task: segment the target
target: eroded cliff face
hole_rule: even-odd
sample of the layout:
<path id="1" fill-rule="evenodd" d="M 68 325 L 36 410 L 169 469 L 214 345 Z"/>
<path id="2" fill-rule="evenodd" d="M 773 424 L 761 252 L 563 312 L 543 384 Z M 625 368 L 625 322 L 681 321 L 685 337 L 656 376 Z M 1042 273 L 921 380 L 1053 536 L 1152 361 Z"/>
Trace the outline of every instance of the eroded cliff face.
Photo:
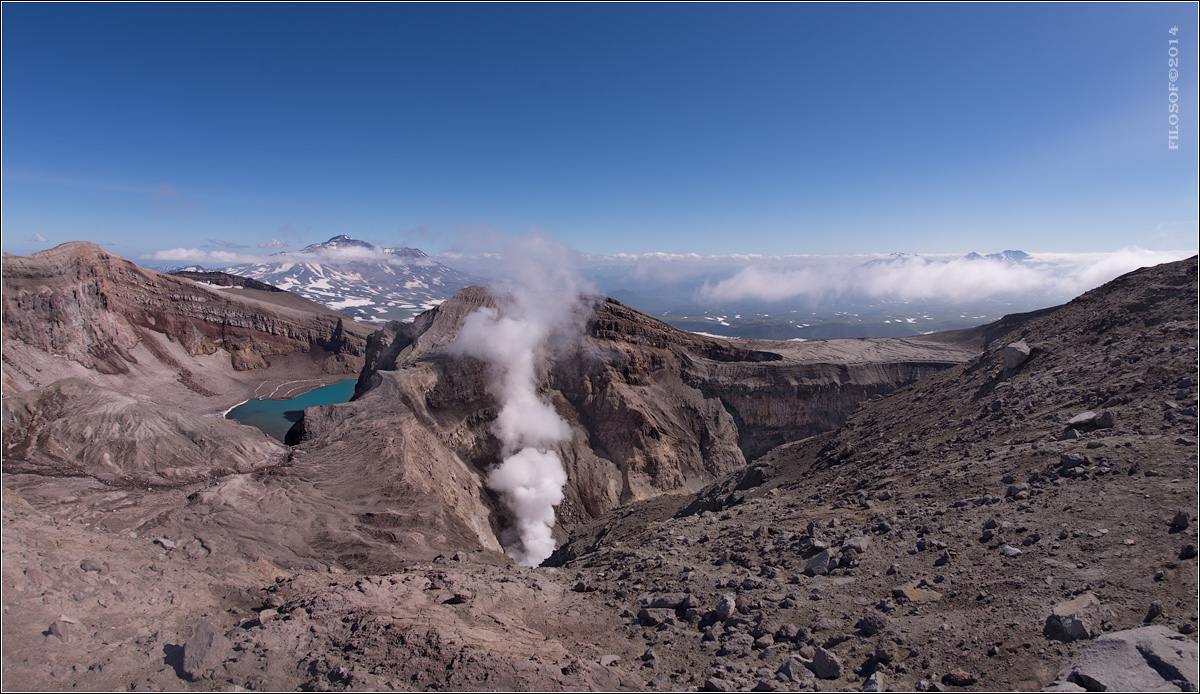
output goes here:
<path id="1" fill-rule="evenodd" d="M 66 359 L 100 375 L 126 374 L 146 356 L 176 371 L 180 382 L 197 393 L 212 392 L 189 359 L 225 353 L 227 367 L 237 371 L 267 369 L 269 357 L 308 355 L 325 374 L 356 373 L 361 367 L 368 328 L 347 321 L 331 311 L 293 295 L 242 288 L 223 290 L 145 269 L 90 243 L 73 242 L 24 257 L 5 255 L 3 273 L 5 384 L 19 390 L 45 385 L 68 372 L 50 367 L 50 376 L 40 376 L 38 370 L 50 363 L 39 355 Z M 70 374 L 90 378 L 85 372 Z M 183 359 L 171 353 L 181 351 Z"/>
<path id="2" fill-rule="evenodd" d="M 539 368 L 539 390 L 571 428 L 571 438 L 555 448 L 569 475 L 564 500 L 557 508 L 556 533 L 624 504 L 665 494 L 693 492 L 776 445 L 837 427 L 859 402 L 974 357 L 973 350 L 929 341 L 845 340 L 836 344 L 722 340 L 681 331 L 610 299 L 581 304 L 578 332 L 553 342 Z M 470 288 L 409 324 L 392 324 L 370 339 L 355 402 L 310 409 L 290 440 L 309 455 L 334 460 L 335 451 L 353 441 L 360 455 L 386 457 L 405 467 L 423 470 L 413 487 L 444 499 L 447 507 L 469 511 L 467 526 L 482 528 L 481 508 L 486 508 L 491 531 L 500 537 L 510 520 L 483 483 L 487 469 L 500 461 L 500 446 L 492 430 L 501 405 L 489 391 L 487 367 L 475 359 L 451 356 L 449 348 L 467 316 L 479 307 L 496 305 L 484 289 Z M 447 468 L 429 465 L 429 449 L 421 460 L 396 452 L 395 440 L 439 441 Z M 455 470 L 452 485 L 440 480 L 446 469 Z"/>

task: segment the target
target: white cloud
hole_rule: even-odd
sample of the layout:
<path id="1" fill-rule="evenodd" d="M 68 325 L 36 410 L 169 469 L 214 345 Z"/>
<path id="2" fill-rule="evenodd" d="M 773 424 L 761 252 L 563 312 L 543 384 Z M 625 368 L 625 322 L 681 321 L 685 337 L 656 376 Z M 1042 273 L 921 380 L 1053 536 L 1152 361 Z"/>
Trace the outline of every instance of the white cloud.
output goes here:
<path id="1" fill-rule="evenodd" d="M 1193 251 L 1157 252 L 1131 247 L 1113 253 L 1099 254 L 1033 254 L 1023 263 L 1011 263 L 987 259 L 968 260 L 961 257 L 946 259 L 910 256 L 882 262 L 846 264 L 831 257 L 827 263 L 813 264 L 810 256 L 801 268 L 785 262 L 755 263 L 742 268 L 726 279 L 705 283 L 696 295 L 699 300 L 710 302 L 750 300 L 777 301 L 800 298 L 815 299 L 853 295 L 893 299 L 933 299 L 963 301 L 1033 294 L 1065 299 L 1073 297 L 1134 269 L 1189 257 Z"/>
<path id="2" fill-rule="evenodd" d="M 267 249 L 276 249 L 288 247 L 288 242 L 276 238 L 272 238 L 268 241 L 259 243 L 257 247 Z"/>
<path id="3" fill-rule="evenodd" d="M 23 239 L 27 242 L 40 243 L 48 243 L 49 241 L 44 236 L 39 233 L 35 233 Z"/>
<path id="4" fill-rule="evenodd" d="M 262 260 L 261 256 L 227 251 L 213 251 L 194 248 L 174 248 L 141 255 L 139 259 L 145 260 L 179 262 L 205 262 L 219 264 L 233 264 L 257 262 Z"/>
<path id="5" fill-rule="evenodd" d="M 404 265 L 424 266 L 437 264 L 433 259 L 424 258 L 409 260 L 393 255 L 378 247 L 347 246 L 339 248 L 327 248 L 310 251 L 296 251 L 277 253 L 269 256 L 221 250 L 209 250 L 201 248 L 176 248 L 157 251 L 139 256 L 142 260 L 201 263 L 214 266 L 229 266 L 252 263 L 273 262 L 293 262 L 337 265 L 357 262 L 386 263 L 399 266 Z M 247 248 L 239 245 L 224 244 L 233 248 Z M 260 247 L 273 247 L 266 244 L 259 244 Z M 286 246 L 286 242 L 274 240 Z"/>

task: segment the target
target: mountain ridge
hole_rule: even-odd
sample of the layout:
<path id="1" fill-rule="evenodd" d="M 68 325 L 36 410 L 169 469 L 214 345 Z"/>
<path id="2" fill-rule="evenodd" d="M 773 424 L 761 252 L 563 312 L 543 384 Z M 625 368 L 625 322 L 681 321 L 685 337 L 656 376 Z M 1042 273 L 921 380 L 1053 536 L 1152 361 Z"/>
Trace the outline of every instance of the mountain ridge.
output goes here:
<path id="1" fill-rule="evenodd" d="M 463 287 L 481 283 L 479 279 L 441 264 L 420 250 L 404 247 L 384 248 L 344 235 L 338 235 L 324 242 L 311 244 L 300 250 L 275 253 L 258 262 L 235 265 L 225 269 L 228 273 L 244 276 L 297 293 L 354 319 L 378 324 L 393 320 L 410 320 L 420 313 L 447 299 Z"/>

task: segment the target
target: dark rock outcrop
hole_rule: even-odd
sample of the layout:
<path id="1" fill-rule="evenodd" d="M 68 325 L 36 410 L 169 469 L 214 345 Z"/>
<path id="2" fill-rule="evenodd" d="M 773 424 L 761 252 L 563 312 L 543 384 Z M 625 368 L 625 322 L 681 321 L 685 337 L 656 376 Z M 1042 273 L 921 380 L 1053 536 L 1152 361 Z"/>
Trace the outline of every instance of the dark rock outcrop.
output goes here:
<path id="1" fill-rule="evenodd" d="M 188 271 L 182 270 L 168 273 L 173 276 L 180 277 L 201 283 L 224 287 L 241 287 L 270 292 L 284 292 L 285 290 L 255 279 L 231 274 L 219 271 Z"/>

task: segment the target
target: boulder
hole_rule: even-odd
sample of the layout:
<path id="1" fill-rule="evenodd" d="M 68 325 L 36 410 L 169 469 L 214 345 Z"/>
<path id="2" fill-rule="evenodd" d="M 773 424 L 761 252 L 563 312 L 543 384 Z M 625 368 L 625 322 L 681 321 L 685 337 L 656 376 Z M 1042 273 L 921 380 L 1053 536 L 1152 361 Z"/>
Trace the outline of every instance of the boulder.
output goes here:
<path id="1" fill-rule="evenodd" d="M 857 622 L 856 627 L 860 629 L 868 636 L 874 635 L 888 628 L 889 624 L 886 616 L 878 612 L 870 612 L 865 615 Z"/>
<path id="2" fill-rule="evenodd" d="M 822 679 L 836 679 L 842 677 L 843 667 L 842 662 L 838 656 L 832 652 L 818 646 L 814 652 L 814 656 L 812 661 L 806 664 L 816 677 Z"/>
<path id="3" fill-rule="evenodd" d="M 718 602 L 715 609 L 715 613 L 720 620 L 724 621 L 737 612 L 736 595 L 726 592 Z"/>
<path id="4" fill-rule="evenodd" d="M 1043 632 L 1046 637 L 1065 642 L 1093 638 L 1100 633 L 1100 602 L 1093 593 L 1085 593 L 1073 599 L 1056 605 L 1046 620 Z"/>
<path id="5" fill-rule="evenodd" d="M 789 658 L 778 668 L 777 673 L 784 675 L 791 681 L 799 684 L 803 687 L 811 687 L 813 678 L 813 674 L 806 666 L 803 660 L 795 656 Z"/>
<path id="6" fill-rule="evenodd" d="M 183 661 L 183 670 L 193 680 L 203 677 L 205 672 L 218 666 L 225 661 L 230 652 L 230 643 L 223 634 L 219 633 L 207 620 L 201 619 L 195 625 L 192 636 L 184 646 Z"/>
<path id="7" fill-rule="evenodd" d="M 1061 673 L 1050 688 L 1059 691 L 1072 691 L 1071 684 L 1089 691 L 1196 691 L 1200 682 L 1197 673 L 1200 662 L 1197 643 L 1163 626 L 1146 626 L 1102 635 L 1091 643 L 1075 663 Z"/>
<path id="8" fill-rule="evenodd" d="M 1115 421 L 1114 417 L 1110 411 L 1105 411 L 1101 413 L 1097 413 L 1093 411 L 1086 411 L 1071 418 L 1067 424 L 1068 429 L 1073 429 L 1085 431 L 1112 428 Z"/>
<path id="9" fill-rule="evenodd" d="M 828 574 L 831 569 L 835 568 L 837 564 L 830 550 L 826 549 L 821 552 L 808 561 L 804 568 L 804 573 L 810 576 L 824 575 Z"/>
<path id="10" fill-rule="evenodd" d="M 676 614 L 674 610 L 662 608 L 644 608 L 638 612 L 638 619 L 643 626 L 656 626 L 661 624 L 672 625 L 676 623 Z"/>
<path id="11" fill-rule="evenodd" d="M 1031 348 L 1022 340 L 1008 345 L 1004 348 L 1003 355 L 1003 373 L 1005 378 L 1011 375 L 1023 364 L 1027 361 L 1031 353 Z"/>
<path id="12" fill-rule="evenodd" d="M 843 544 L 843 548 L 848 549 L 852 549 L 860 554 L 866 552 L 870 545 L 870 537 L 859 535 L 847 539 Z"/>

